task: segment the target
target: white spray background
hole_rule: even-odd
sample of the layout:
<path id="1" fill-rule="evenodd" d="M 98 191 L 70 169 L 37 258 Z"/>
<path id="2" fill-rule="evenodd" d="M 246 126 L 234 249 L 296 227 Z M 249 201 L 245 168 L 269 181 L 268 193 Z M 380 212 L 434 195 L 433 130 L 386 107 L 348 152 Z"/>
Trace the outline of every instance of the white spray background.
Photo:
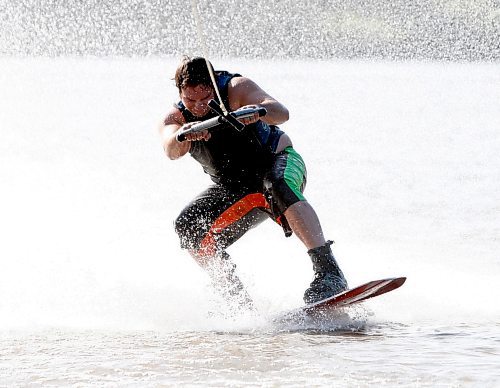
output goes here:
<path id="1" fill-rule="evenodd" d="M 171 222 L 186 203 L 210 182 L 193 160 L 186 158 L 172 163 L 163 155 L 156 126 L 177 95 L 171 79 L 178 59 L 5 59 L 0 60 L 0 184 L 0 260 L 0 312 L 2 328 L 56 327 L 187 330 L 212 328 L 206 312 L 217 309 L 217 299 L 210 294 L 207 277 L 179 247 Z M 500 78 L 497 64 L 386 63 L 380 62 L 248 61 L 213 59 L 215 66 L 248 75 L 291 109 L 291 120 L 283 126 L 308 164 L 309 178 L 306 195 L 319 214 L 327 236 L 337 241 L 334 250 L 351 285 L 378 278 L 405 275 L 409 279 L 401 289 L 369 303 L 375 319 L 414 322 L 458 323 L 496 321 L 500 318 L 499 293 L 500 179 Z M 263 316 L 301 305 L 301 295 L 312 277 L 311 263 L 297 238 L 285 239 L 279 228 L 268 221 L 229 249 Z"/>

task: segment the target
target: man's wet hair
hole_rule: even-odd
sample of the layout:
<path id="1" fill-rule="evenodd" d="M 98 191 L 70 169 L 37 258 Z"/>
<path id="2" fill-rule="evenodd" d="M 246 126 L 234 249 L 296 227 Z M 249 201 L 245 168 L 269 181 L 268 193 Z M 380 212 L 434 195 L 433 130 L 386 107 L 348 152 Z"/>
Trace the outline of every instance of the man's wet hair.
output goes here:
<path id="1" fill-rule="evenodd" d="M 187 56 L 183 56 L 181 62 L 177 68 L 175 74 L 175 83 L 180 93 L 182 88 L 203 85 L 208 87 L 212 87 L 212 82 L 205 58 L 201 57 L 197 57 L 191 58 Z M 208 62 L 212 71 L 213 71 L 212 63 Z"/>

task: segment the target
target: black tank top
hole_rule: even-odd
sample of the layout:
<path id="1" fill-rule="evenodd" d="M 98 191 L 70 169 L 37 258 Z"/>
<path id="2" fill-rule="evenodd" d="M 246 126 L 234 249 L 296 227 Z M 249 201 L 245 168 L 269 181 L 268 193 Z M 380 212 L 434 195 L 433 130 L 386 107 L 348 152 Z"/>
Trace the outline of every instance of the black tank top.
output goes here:
<path id="1" fill-rule="evenodd" d="M 211 129 L 211 138 L 207 141 L 196 141 L 191 143 L 190 153 L 193 158 L 201 164 L 204 170 L 214 182 L 230 186 L 251 188 L 260 187 L 262 178 L 271 166 L 279 138 L 283 132 L 278 127 L 267 124 L 259 120 L 258 122 L 246 126 L 241 132 L 226 124 L 221 124 Z M 223 71 L 217 71 L 216 78 L 218 87 L 225 106 L 229 108 L 228 95 L 228 88 L 230 80 L 241 75 L 233 74 Z M 181 112 L 187 122 L 202 121 L 217 116 L 212 112 L 201 118 L 195 116 L 187 110 L 183 103 L 179 102 L 176 106 Z"/>

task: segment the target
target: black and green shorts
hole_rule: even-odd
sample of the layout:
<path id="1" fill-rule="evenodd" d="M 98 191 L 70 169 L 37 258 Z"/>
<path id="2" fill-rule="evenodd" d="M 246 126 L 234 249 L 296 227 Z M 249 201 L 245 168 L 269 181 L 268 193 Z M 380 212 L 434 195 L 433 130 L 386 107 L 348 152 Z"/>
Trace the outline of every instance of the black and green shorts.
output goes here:
<path id="1" fill-rule="evenodd" d="M 306 166 L 300 155 L 291 147 L 275 155 L 272 167 L 253 189 L 229 187 L 221 184 L 214 184 L 196 197 L 185 207 L 175 221 L 175 230 L 179 236 L 182 248 L 189 249 L 192 253 L 205 256 L 212 256 L 220 253 L 246 233 L 250 229 L 258 225 L 266 219 L 271 218 L 281 225 L 284 213 L 288 207 L 299 201 L 305 201 L 303 194 L 306 183 Z"/>

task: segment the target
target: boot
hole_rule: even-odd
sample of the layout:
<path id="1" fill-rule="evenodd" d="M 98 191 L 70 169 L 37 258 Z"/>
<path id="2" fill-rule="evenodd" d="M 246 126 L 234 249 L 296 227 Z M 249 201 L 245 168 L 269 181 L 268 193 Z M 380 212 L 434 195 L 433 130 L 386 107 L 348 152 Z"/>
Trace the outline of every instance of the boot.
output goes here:
<path id="1" fill-rule="evenodd" d="M 307 304 L 311 304 L 333 296 L 348 289 L 348 284 L 334 257 L 330 246 L 333 242 L 328 240 L 324 245 L 309 250 L 308 253 L 313 263 L 314 275 L 314 279 L 304 294 L 304 302 Z"/>
<path id="2" fill-rule="evenodd" d="M 228 307 L 232 310 L 254 310 L 253 301 L 245 289 L 243 284 L 235 272 L 236 266 L 231 260 L 230 256 L 224 251 L 218 254 L 216 263 L 210 268 L 209 272 L 214 288 L 217 292 L 228 303 Z"/>

